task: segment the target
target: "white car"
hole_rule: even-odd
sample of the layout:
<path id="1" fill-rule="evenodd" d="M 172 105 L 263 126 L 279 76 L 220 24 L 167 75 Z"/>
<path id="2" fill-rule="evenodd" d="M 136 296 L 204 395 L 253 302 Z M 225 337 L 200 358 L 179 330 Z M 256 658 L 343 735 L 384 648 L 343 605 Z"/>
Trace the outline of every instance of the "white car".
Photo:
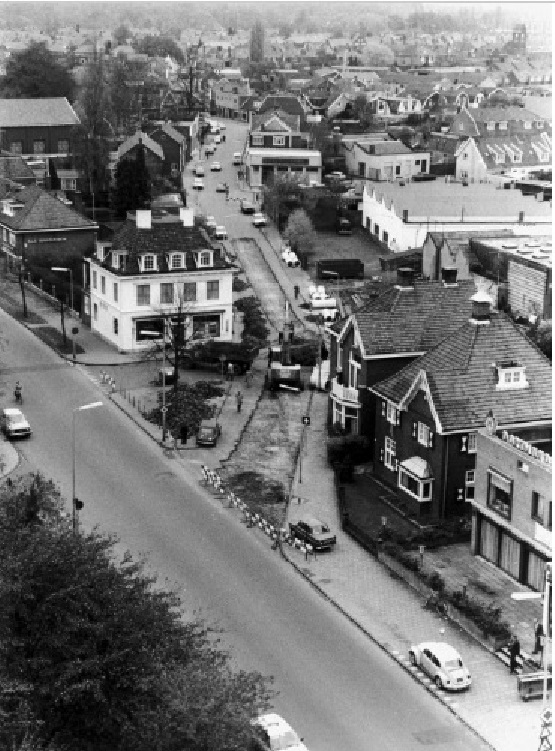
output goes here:
<path id="1" fill-rule="evenodd" d="M 216 227 L 214 233 L 214 237 L 221 240 L 228 239 L 228 235 L 225 226 L 221 225 L 217 226 Z"/>
<path id="2" fill-rule="evenodd" d="M 232 161 L 232 165 L 236 166 L 240 166 L 242 163 L 242 156 L 241 152 L 235 152 L 233 155 Z"/>
<path id="3" fill-rule="evenodd" d="M 409 659 L 412 665 L 420 668 L 432 678 L 437 688 L 443 688 L 447 690 L 462 690 L 470 687 L 472 681 L 470 673 L 464 664 L 458 652 L 445 642 L 424 642 L 409 648 Z"/>
<path id="4" fill-rule="evenodd" d="M 198 177 L 203 177 L 205 174 L 205 169 L 203 165 L 201 164 L 197 164 L 194 168 L 194 174 Z"/>
<path id="5" fill-rule="evenodd" d="M 193 185 L 193 189 L 198 190 L 203 190 L 205 186 L 204 187 L 204 182 L 202 178 L 196 177 L 194 180 Z"/>
<path id="6" fill-rule="evenodd" d="M 296 267 L 300 266 L 300 262 L 298 257 L 294 251 L 288 246 L 284 246 L 282 250 L 281 256 L 283 261 L 290 267 Z"/>
<path id="7" fill-rule="evenodd" d="M 274 713 L 269 713 L 260 716 L 251 722 L 254 732 L 254 748 L 258 751 L 309 751 L 303 741 L 286 721 L 280 716 Z"/>
<path id="8" fill-rule="evenodd" d="M 22 412 L 18 409 L 14 408 L 4 408 L 0 419 L 2 429 L 7 438 L 28 437 L 31 435 L 32 431 L 29 423 Z"/>
<path id="9" fill-rule="evenodd" d="M 214 154 L 216 150 L 216 146 L 213 144 L 208 144 L 205 148 L 205 154 L 208 155 L 212 155 Z"/>
<path id="10" fill-rule="evenodd" d="M 214 217 L 210 215 L 206 217 L 205 224 L 207 228 L 211 230 L 215 230 L 217 226 L 217 223 Z"/>
<path id="11" fill-rule="evenodd" d="M 216 161 L 211 163 L 210 168 L 211 171 L 221 171 L 222 169 L 222 167 L 220 163 Z"/>
<path id="12" fill-rule="evenodd" d="M 221 142 L 221 137 L 218 131 L 214 136 L 214 143 L 216 144 L 220 144 Z"/>
<path id="13" fill-rule="evenodd" d="M 261 227 L 266 226 L 267 222 L 267 218 L 266 217 L 263 213 L 258 213 L 258 212 L 253 215 L 252 222 L 252 224 L 256 227 Z"/>

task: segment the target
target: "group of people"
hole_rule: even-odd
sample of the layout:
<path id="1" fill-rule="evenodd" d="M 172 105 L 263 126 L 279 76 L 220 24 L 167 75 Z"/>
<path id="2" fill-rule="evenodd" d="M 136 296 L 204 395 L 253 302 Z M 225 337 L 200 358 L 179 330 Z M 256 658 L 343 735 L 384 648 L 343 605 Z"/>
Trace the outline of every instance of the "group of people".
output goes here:
<path id="1" fill-rule="evenodd" d="M 520 642 L 517 636 L 513 635 L 509 643 L 510 666 L 510 673 L 514 675 L 517 671 L 517 659 L 520 655 Z M 543 626 L 541 622 L 535 619 L 534 624 L 534 649 L 532 654 L 543 654 L 543 647 L 542 638 L 544 635 Z"/>

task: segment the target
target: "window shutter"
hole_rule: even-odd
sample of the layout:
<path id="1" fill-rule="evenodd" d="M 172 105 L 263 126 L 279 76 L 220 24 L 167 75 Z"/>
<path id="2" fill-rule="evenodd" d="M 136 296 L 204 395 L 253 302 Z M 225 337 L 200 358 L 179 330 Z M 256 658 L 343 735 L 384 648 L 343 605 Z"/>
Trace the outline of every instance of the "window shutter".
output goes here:
<path id="1" fill-rule="evenodd" d="M 413 421 L 412 424 L 412 438 L 415 439 L 417 438 L 418 432 L 418 423 L 415 421 Z"/>
<path id="2" fill-rule="evenodd" d="M 382 416 L 386 417 L 386 403 L 383 399 L 382 402 Z"/>
<path id="3" fill-rule="evenodd" d="M 397 459 L 395 459 L 395 471 L 397 471 L 399 466 L 399 460 Z"/>
<path id="4" fill-rule="evenodd" d="M 382 447 L 380 450 L 380 462 L 383 463 L 384 463 L 385 457 L 385 451 Z"/>
<path id="5" fill-rule="evenodd" d="M 457 491 L 457 501 L 463 501 L 464 499 L 464 489 L 462 488 L 458 488 Z"/>
<path id="6" fill-rule="evenodd" d="M 399 426 L 401 425 L 401 411 L 396 409 L 396 425 Z"/>
<path id="7" fill-rule="evenodd" d="M 434 434 L 431 430 L 429 433 L 429 436 L 428 447 L 432 449 L 434 448 Z"/>
<path id="8" fill-rule="evenodd" d="M 468 449 L 468 434 L 464 434 L 460 436 L 460 452 L 463 453 L 467 453 Z"/>

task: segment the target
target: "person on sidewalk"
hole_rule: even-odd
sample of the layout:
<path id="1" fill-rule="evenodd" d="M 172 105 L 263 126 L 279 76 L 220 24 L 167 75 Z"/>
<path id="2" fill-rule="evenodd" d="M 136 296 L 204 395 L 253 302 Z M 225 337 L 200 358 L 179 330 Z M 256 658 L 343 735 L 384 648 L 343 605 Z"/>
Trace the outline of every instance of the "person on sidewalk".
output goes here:
<path id="1" fill-rule="evenodd" d="M 242 393 L 239 389 L 236 394 L 237 410 L 238 413 L 240 413 L 243 399 Z"/>
<path id="2" fill-rule="evenodd" d="M 533 655 L 543 652 L 542 644 L 543 630 L 543 625 L 538 619 L 534 619 L 534 632 L 535 642 L 534 649 L 532 653 Z"/>
<path id="3" fill-rule="evenodd" d="M 517 666 L 517 659 L 520 654 L 520 643 L 516 635 L 514 635 L 511 640 L 509 645 L 510 663 L 510 674 L 515 674 Z"/>

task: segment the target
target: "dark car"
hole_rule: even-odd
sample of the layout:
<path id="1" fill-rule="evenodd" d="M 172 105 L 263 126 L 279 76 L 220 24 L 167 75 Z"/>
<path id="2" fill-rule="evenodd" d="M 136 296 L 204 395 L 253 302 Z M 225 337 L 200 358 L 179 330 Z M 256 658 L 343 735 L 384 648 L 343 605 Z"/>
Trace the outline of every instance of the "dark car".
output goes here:
<path id="1" fill-rule="evenodd" d="M 221 433 L 221 427 L 215 418 L 209 418 L 201 421 L 196 437 L 196 444 L 199 446 L 216 446 Z"/>
<path id="2" fill-rule="evenodd" d="M 289 524 L 291 535 L 311 545 L 315 550 L 330 549 L 336 544 L 336 536 L 332 534 L 328 526 L 319 520 L 313 517 L 305 516 L 294 523 Z"/>
<path id="3" fill-rule="evenodd" d="M 240 209 L 243 214 L 254 214 L 255 212 L 255 207 L 253 203 L 244 199 L 242 199 L 240 203 Z"/>

